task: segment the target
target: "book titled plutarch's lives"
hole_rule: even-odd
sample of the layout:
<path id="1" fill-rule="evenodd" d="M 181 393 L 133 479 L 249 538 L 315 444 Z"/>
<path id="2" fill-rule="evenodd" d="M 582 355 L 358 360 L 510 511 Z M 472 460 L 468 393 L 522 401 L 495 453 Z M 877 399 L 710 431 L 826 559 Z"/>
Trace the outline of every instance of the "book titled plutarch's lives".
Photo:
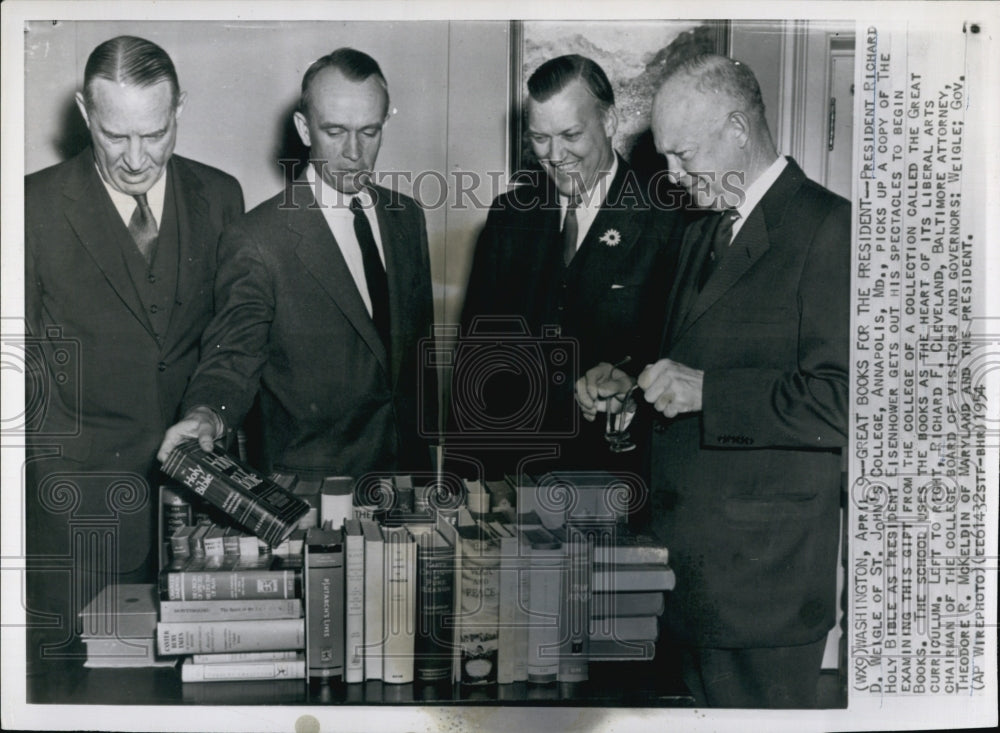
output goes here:
<path id="1" fill-rule="evenodd" d="M 212 453 L 206 453 L 195 439 L 179 444 L 161 465 L 164 472 L 221 510 L 242 528 L 262 539 L 272 547 L 277 546 L 290 535 L 298 522 L 310 509 L 307 503 L 251 467 L 235 459 L 216 446 Z"/>

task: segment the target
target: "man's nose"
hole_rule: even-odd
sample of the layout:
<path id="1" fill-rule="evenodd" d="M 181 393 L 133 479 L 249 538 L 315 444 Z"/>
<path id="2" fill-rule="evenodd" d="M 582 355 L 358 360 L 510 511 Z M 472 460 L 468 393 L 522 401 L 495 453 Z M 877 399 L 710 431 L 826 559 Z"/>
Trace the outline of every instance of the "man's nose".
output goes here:
<path id="1" fill-rule="evenodd" d="M 349 134 L 346 143 L 343 153 L 344 157 L 352 161 L 357 161 L 361 155 L 361 145 L 357 135 Z"/>
<path id="2" fill-rule="evenodd" d="M 144 145 L 141 138 L 129 138 L 124 158 L 124 162 L 128 168 L 134 171 L 141 169 L 144 156 Z"/>

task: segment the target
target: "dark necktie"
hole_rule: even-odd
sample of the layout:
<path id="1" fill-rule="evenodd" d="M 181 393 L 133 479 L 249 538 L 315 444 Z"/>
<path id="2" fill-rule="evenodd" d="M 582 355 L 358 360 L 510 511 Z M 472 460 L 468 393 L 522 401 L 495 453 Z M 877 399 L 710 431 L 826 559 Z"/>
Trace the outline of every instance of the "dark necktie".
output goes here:
<path id="1" fill-rule="evenodd" d="M 731 242 L 734 223 L 740 216 L 736 210 L 728 209 L 717 213 L 714 217 L 714 221 L 707 222 L 703 236 L 703 245 L 707 251 L 698 279 L 698 290 L 701 291 L 728 251 Z M 710 238 L 710 243 L 704 243 L 704 239 Z"/>
<path id="2" fill-rule="evenodd" d="M 139 251 L 148 264 L 151 260 L 158 236 L 157 224 L 148 203 L 146 194 L 138 194 L 133 197 L 137 205 L 129 221 L 128 230 Z"/>
<path id="3" fill-rule="evenodd" d="M 358 198 L 351 199 L 350 208 L 354 216 L 354 229 L 362 255 L 364 272 L 372 308 L 372 319 L 388 354 L 391 342 L 390 337 L 389 291 L 386 271 L 381 260 L 369 221 Z"/>
<path id="4" fill-rule="evenodd" d="M 577 247 L 578 231 L 578 224 L 576 211 L 579 204 L 579 196 L 571 196 L 568 201 L 563 227 L 563 255 L 564 265 L 569 266 L 576 253 Z"/>

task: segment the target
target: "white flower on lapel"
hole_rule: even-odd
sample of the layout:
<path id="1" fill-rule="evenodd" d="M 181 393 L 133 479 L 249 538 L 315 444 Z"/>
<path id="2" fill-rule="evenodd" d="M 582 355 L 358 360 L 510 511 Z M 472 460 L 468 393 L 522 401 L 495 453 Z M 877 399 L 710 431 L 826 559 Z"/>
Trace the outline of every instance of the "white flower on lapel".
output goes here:
<path id="1" fill-rule="evenodd" d="M 616 247 L 621 241 L 621 236 L 617 229 L 608 229 L 598 240 L 609 247 Z"/>

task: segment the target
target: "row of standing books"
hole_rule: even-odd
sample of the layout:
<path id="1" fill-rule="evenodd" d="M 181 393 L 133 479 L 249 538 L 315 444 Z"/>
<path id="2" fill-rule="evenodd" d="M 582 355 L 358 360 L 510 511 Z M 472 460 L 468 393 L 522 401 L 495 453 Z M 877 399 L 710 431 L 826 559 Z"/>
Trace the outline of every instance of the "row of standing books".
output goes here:
<path id="1" fill-rule="evenodd" d="M 673 583 L 665 546 L 625 530 L 619 485 L 608 477 L 591 474 L 509 478 L 501 482 L 464 482 L 460 498 L 428 505 L 426 497 L 435 489 L 413 485 L 407 477 L 392 477 L 388 500 L 373 512 L 370 500 L 360 501 L 352 480 L 339 477 L 307 486 L 276 476 L 274 482 L 225 454 L 206 454 L 188 444 L 163 465 L 186 488 L 165 492 L 162 498 L 165 566 L 160 578 L 156 644 L 160 658 L 183 655 L 182 680 L 305 678 L 396 683 L 449 681 L 469 685 L 585 680 L 589 662 L 651 659 L 665 592 Z M 213 505 L 214 521 L 192 522 L 186 501 Z M 552 497 L 568 496 L 573 500 L 561 506 Z"/>

